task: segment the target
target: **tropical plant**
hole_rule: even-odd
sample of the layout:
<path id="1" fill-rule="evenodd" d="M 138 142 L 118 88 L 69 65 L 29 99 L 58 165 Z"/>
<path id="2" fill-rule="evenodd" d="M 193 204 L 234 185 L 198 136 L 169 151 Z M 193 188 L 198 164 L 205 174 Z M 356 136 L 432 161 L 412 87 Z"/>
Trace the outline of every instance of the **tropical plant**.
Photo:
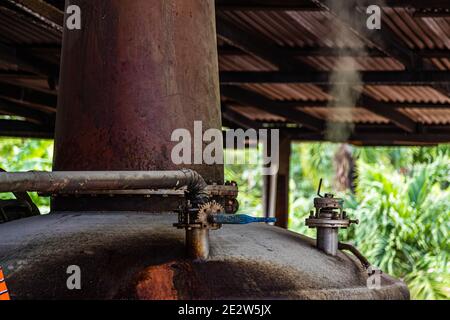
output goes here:
<path id="1" fill-rule="evenodd" d="M 225 166 L 225 174 L 226 180 L 237 182 L 239 189 L 239 194 L 238 198 L 239 204 L 239 212 L 250 214 L 257 216 L 262 216 L 263 212 L 262 196 L 263 184 L 261 165 L 261 153 L 255 150 L 245 149 L 247 150 L 226 150 L 226 156 L 231 156 L 240 157 L 243 159 L 248 159 L 252 156 L 260 164 L 231 164 Z"/>
<path id="2" fill-rule="evenodd" d="M 409 284 L 413 297 L 424 299 L 439 299 L 450 298 L 450 279 L 448 259 L 449 248 L 448 243 L 448 233 L 450 229 L 450 189 L 443 190 L 437 180 L 439 166 L 435 164 L 422 164 L 418 166 L 407 176 L 383 165 L 375 167 L 359 161 L 358 168 L 357 192 L 355 196 L 358 204 L 353 210 L 354 215 L 361 221 L 361 225 L 353 229 L 353 234 L 349 235 L 357 245 L 373 263 L 390 274 L 403 279 Z"/>

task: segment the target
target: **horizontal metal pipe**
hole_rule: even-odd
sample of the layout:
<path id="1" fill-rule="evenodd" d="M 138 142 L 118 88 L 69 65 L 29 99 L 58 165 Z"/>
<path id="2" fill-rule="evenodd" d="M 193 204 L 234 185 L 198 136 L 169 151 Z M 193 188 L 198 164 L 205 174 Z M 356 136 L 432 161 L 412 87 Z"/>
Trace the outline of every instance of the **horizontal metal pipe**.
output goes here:
<path id="1" fill-rule="evenodd" d="M 155 189 L 175 189 L 186 187 L 193 196 L 205 196 L 206 183 L 198 173 L 192 170 L 179 170 L 175 171 L 75 171 L 41 172 L 5 173 L 0 173 L 0 192 L 32 192 L 63 193 L 67 192 L 74 193 L 81 191 L 120 190 Z"/>

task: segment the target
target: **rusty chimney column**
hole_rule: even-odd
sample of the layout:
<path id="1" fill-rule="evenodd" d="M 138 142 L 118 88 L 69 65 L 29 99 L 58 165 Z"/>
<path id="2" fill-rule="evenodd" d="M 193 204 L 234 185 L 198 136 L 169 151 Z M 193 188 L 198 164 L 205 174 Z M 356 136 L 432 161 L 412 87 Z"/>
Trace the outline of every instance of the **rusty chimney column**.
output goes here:
<path id="1" fill-rule="evenodd" d="M 209 182 L 223 183 L 223 165 L 175 165 L 171 160 L 171 151 L 176 142 L 171 142 L 172 131 L 179 128 L 187 128 L 193 136 L 194 121 L 203 121 L 203 130 L 221 127 L 218 70 L 214 0 L 72 0 L 65 3 L 81 7 L 82 30 L 64 30 L 59 99 L 56 125 L 54 171 L 129 170 L 166 170 L 188 168 L 196 170 Z M 108 205 L 76 200 L 69 198 L 54 198 L 53 205 L 54 210 L 112 210 L 120 207 L 120 198 L 108 199 Z M 139 209 L 135 198 L 132 203 Z"/>

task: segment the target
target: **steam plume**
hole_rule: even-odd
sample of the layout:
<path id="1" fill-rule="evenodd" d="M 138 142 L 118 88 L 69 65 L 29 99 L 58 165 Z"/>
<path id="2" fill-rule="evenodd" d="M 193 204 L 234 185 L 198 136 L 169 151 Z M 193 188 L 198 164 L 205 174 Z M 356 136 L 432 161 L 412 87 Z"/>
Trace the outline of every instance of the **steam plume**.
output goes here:
<path id="1" fill-rule="evenodd" d="M 328 107 L 330 108 L 329 116 L 327 120 L 326 137 L 329 140 L 339 142 L 346 141 L 352 133 L 354 128 L 353 121 L 353 112 L 360 95 L 362 84 L 361 74 L 358 70 L 358 64 L 355 58 L 350 56 L 345 56 L 345 52 L 339 51 L 337 58 L 335 67 L 330 77 L 332 85 L 330 89 L 330 94 L 335 98 L 330 103 Z M 356 14 L 355 1 L 335 1 L 329 0 L 328 5 L 332 12 L 336 14 L 338 20 L 336 29 L 334 27 L 333 39 L 336 46 L 341 47 L 348 47 L 352 45 L 351 39 L 355 39 L 355 35 L 345 24 L 339 21 L 348 21 Z M 365 51 L 364 46 L 358 46 L 357 50 L 361 50 L 360 55 L 364 55 Z M 358 33 L 363 31 L 361 25 L 361 30 L 356 30 Z M 345 119 L 345 122 L 336 120 Z"/>

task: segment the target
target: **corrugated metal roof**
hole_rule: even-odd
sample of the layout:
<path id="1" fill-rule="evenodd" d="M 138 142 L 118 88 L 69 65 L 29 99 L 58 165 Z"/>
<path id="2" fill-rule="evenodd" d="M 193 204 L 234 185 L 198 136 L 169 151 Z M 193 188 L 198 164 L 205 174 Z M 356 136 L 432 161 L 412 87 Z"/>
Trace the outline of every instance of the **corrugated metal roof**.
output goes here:
<path id="1" fill-rule="evenodd" d="M 235 10 L 237 11 L 226 11 L 217 13 L 219 16 L 230 21 L 244 30 L 259 34 L 279 45 L 292 47 L 297 46 L 301 47 L 310 46 L 337 47 L 362 47 L 364 42 L 354 35 L 352 35 L 338 43 L 333 35 L 335 29 L 343 28 L 341 24 L 337 19 L 333 19 L 329 13 L 320 11 L 313 12 L 285 11 L 264 11 L 256 12 Z"/>
<path id="2" fill-rule="evenodd" d="M 301 110 L 324 120 L 336 122 L 348 122 L 361 123 L 380 124 L 389 123 L 389 120 L 383 117 L 377 115 L 363 108 L 358 107 L 354 108 L 349 108 L 321 107 L 311 107 L 309 108 L 302 108 Z"/>
<path id="3" fill-rule="evenodd" d="M 1 41 L 6 43 L 24 45 L 61 43 L 62 39 L 61 38 L 62 34 L 59 31 L 46 26 L 35 19 L 29 17 L 4 7 L 0 7 L 0 29 Z"/>
<path id="4" fill-rule="evenodd" d="M 318 86 L 309 84 L 244 84 L 243 87 L 249 89 L 265 96 L 271 99 L 281 101 L 297 100 L 308 101 L 329 101 L 332 97 L 320 89 Z"/>
<path id="5" fill-rule="evenodd" d="M 300 59 L 303 61 L 314 67 L 315 69 L 323 71 L 330 71 L 335 70 L 338 62 L 345 64 L 345 60 L 352 60 L 354 66 L 360 71 L 400 71 L 405 69 L 404 66 L 395 59 L 387 57 L 340 57 L 331 57 L 316 56 L 312 57 L 307 57 Z"/>
<path id="6" fill-rule="evenodd" d="M 239 71 L 243 70 L 250 71 L 275 71 L 279 69 L 272 64 L 260 58 L 254 56 L 248 55 L 219 55 L 219 66 L 221 71 Z"/>
<path id="7" fill-rule="evenodd" d="M 385 102 L 414 103 L 414 102 L 421 103 L 450 103 L 450 98 L 437 91 L 437 90 L 430 87 L 420 86 L 397 86 L 373 85 L 369 85 L 364 87 L 364 92 L 376 99 Z"/>
<path id="8" fill-rule="evenodd" d="M 241 114 L 250 119 L 254 121 L 265 122 L 284 122 L 288 121 L 285 118 L 269 113 L 257 108 L 246 106 L 240 106 L 238 107 L 234 106 L 230 106 L 230 109 Z"/>
<path id="9" fill-rule="evenodd" d="M 434 109 L 430 108 L 426 109 L 409 108 L 407 109 L 398 109 L 403 113 L 412 119 L 420 123 L 432 125 L 431 124 L 443 125 L 450 124 L 450 109 Z"/>
<path id="10" fill-rule="evenodd" d="M 429 59 L 425 59 L 423 60 L 431 62 L 434 66 L 440 70 L 450 70 L 450 59 L 448 58 L 433 58 Z"/>
<path id="11" fill-rule="evenodd" d="M 407 9 L 399 8 L 386 8 L 388 7 L 382 9 L 384 10 L 383 21 L 412 49 L 422 49 L 427 48 L 432 49 L 436 48 L 445 49 L 443 48 L 450 49 L 450 18 L 433 18 L 413 17 L 413 13 Z"/>
<path id="12" fill-rule="evenodd" d="M 356 108 L 343 108 L 321 107 L 302 107 L 297 110 L 308 113 L 318 118 L 326 121 L 341 122 L 367 123 L 372 124 L 386 124 L 390 121 L 363 108 L 358 107 Z M 254 121 L 267 122 L 286 122 L 288 121 L 284 118 L 253 107 L 235 106 L 230 108 Z"/>
<path id="13" fill-rule="evenodd" d="M 348 48 L 364 50 L 364 46 L 372 48 L 370 42 L 351 32 L 343 38 L 335 36 L 336 31 L 346 27 L 331 14 L 325 11 L 276 11 L 224 10 L 217 13 L 219 17 L 231 22 L 243 30 L 266 39 L 269 45 L 284 47 L 294 51 L 299 48 Z M 408 48 L 416 50 L 443 50 L 438 57 L 427 56 L 424 60 L 440 70 L 450 70 L 450 17 L 415 17 L 410 9 L 383 7 L 383 28 L 390 28 Z M 59 63 L 59 47 L 61 43 L 61 32 L 25 13 L 0 5 L 0 42 L 22 48 L 28 46 L 28 52 L 35 57 L 54 65 Z M 364 87 L 364 93 L 384 103 L 425 103 L 450 104 L 450 98 L 433 88 L 424 86 L 370 85 Z M 312 84 L 276 84 L 246 84 L 240 86 L 276 101 L 329 101 L 333 98 L 320 87 Z M 335 121 L 375 124 L 384 124 L 390 121 L 365 109 L 361 106 L 354 108 L 334 108 L 310 106 L 301 110 L 324 120 L 331 119 Z M 219 66 L 221 71 L 277 71 L 278 67 L 264 59 L 238 51 L 219 55 Z M 392 57 L 378 55 L 373 57 L 369 56 L 354 57 L 354 62 L 359 71 L 397 71 L 404 70 L 405 66 Z M 450 109 L 440 108 L 421 109 L 411 108 L 399 109 L 401 113 L 415 121 L 425 124 L 450 124 Z M 313 56 L 298 55 L 297 58 L 321 72 L 335 69 L 339 58 L 319 53 Z M 286 122 L 286 119 L 253 107 L 233 107 L 233 109 L 256 121 L 269 122 Z M 16 79 L 7 81 L 25 87 L 30 87 L 51 93 L 46 76 L 39 79 Z M 18 66 L 0 61 L 0 70 L 18 71 Z M 219 47 L 226 44 L 218 37 Z M 445 50 L 449 50 L 449 56 L 445 56 Z"/>

